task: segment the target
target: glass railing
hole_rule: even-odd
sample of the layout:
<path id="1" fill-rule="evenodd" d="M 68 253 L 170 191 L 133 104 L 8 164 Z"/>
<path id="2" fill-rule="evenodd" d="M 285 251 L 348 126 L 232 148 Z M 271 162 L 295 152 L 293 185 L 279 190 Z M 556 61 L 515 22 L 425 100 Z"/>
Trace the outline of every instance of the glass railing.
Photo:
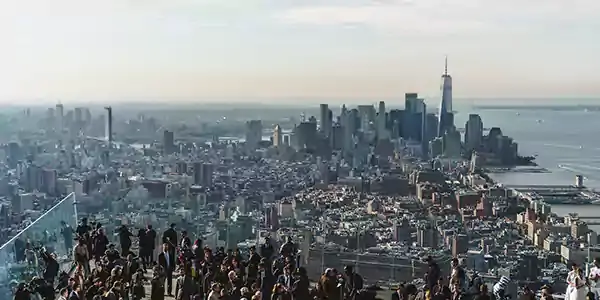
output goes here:
<path id="1" fill-rule="evenodd" d="M 56 204 L 25 228 L 0 247 L 0 299 L 12 299 L 12 288 L 19 282 L 27 282 L 36 276 L 41 277 L 44 270 L 44 264 L 40 257 L 43 248 L 55 255 L 62 270 L 69 269 L 72 250 L 74 245 L 74 236 L 73 231 L 77 223 L 77 209 L 75 199 L 75 195 L 71 193 Z"/>

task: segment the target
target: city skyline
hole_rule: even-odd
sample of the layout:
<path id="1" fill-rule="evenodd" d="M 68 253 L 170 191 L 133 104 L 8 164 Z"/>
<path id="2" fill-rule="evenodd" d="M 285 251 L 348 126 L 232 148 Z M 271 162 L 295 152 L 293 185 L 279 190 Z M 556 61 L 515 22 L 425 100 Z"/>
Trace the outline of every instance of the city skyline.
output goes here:
<path id="1" fill-rule="evenodd" d="M 600 96 L 600 61 L 594 58 L 600 47 L 594 39 L 593 29 L 600 25 L 600 4 L 589 0 L 575 0 L 568 3 L 558 0 L 521 2 L 461 0 L 449 4 L 439 0 L 321 1 L 245 1 L 244 4 L 210 0 L 147 1 L 143 3 L 111 0 L 94 3 L 81 3 L 71 0 L 52 1 L 28 0 L 3 4 L 0 8 L 0 34 L 8 46 L 0 48 L 0 104 L 18 100 L 25 103 L 151 101 L 209 102 L 222 98 L 270 102 L 288 99 L 346 99 L 349 104 L 363 99 L 401 99 L 406 92 L 417 92 L 430 101 L 440 96 L 440 77 L 444 70 L 444 56 L 449 56 L 449 71 L 454 78 L 453 93 L 457 103 L 466 98 L 526 98 L 567 97 L 582 98 Z"/>

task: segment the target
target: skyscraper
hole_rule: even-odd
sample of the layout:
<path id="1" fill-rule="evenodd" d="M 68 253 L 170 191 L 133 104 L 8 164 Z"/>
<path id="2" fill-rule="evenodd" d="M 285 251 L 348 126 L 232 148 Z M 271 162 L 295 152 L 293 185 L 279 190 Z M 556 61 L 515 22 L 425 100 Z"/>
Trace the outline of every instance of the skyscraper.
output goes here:
<path id="1" fill-rule="evenodd" d="M 247 147 L 252 150 L 258 148 L 260 143 L 262 139 L 262 124 L 261 120 L 251 120 L 246 122 L 246 140 L 245 142 Z"/>
<path id="2" fill-rule="evenodd" d="M 61 132 L 62 132 L 64 124 L 64 106 L 61 104 L 57 104 L 56 107 L 56 123 L 55 127 L 56 131 Z"/>
<path id="3" fill-rule="evenodd" d="M 112 107 L 108 106 L 104 108 L 106 111 L 105 131 L 105 138 L 108 143 L 109 148 L 112 148 L 112 140 L 113 142 L 112 135 L 112 121 L 113 123 L 112 114 Z"/>
<path id="4" fill-rule="evenodd" d="M 171 154 L 173 153 L 175 149 L 174 140 L 174 132 L 167 130 L 165 130 L 163 134 L 163 148 L 164 154 Z"/>
<path id="5" fill-rule="evenodd" d="M 332 124 L 330 122 L 329 111 L 328 104 L 320 104 L 320 131 L 323 135 L 325 137 L 329 137 L 331 129 Z"/>
<path id="6" fill-rule="evenodd" d="M 465 125 L 465 147 L 467 151 L 473 150 L 477 150 L 481 146 L 483 137 L 483 123 L 481 117 L 477 114 L 470 114 L 468 120 Z"/>
<path id="7" fill-rule="evenodd" d="M 377 133 L 377 136 L 379 140 L 384 140 L 388 138 L 387 134 L 386 125 L 386 109 L 384 100 L 379 102 L 377 121 L 377 125 L 376 129 Z"/>
<path id="8" fill-rule="evenodd" d="M 283 139 L 281 127 L 277 124 L 274 129 L 273 134 L 273 146 L 278 147 L 282 145 L 282 139 Z"/>
<path id="9" fill-rule="evenodd" d="M 452 77 L 448 73 L 448 61 L 446 56 L 445 62 L 445 66 L 444 73 L 442 76 L 441 91 L 441 101 L 439 115 L 439 122 L 438 136 L 442 137 L 448 129 L 454 125 L 452 106 Z"/>

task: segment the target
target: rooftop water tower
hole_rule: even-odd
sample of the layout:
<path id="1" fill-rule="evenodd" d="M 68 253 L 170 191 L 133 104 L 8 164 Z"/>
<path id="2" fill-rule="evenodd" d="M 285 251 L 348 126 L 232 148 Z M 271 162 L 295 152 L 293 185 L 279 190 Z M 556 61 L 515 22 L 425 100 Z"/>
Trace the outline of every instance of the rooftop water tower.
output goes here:
<path id="1" fill-rule="evenodd" d="M 575 187 L 578 188 L 583 188 L 584 186 L 584 177 L 581 175 L 576 175 L 575 178 Z"/>

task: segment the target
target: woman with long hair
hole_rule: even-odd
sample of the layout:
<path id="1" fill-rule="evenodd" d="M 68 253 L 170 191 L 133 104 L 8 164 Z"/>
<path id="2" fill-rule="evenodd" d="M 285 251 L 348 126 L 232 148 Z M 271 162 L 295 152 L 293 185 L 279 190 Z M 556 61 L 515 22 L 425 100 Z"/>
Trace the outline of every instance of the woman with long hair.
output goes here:
<path id="1" fill-rule="evenodd" d="M 572 271 L 569 272 L 567 278 L 568 287 L 565 295 L 567 300 L 585 300 L 587 292 L 586 288 L 586 282 L 585 277 L 582 271 L 577 264 L 573 263 L 572 266 Z"/>

